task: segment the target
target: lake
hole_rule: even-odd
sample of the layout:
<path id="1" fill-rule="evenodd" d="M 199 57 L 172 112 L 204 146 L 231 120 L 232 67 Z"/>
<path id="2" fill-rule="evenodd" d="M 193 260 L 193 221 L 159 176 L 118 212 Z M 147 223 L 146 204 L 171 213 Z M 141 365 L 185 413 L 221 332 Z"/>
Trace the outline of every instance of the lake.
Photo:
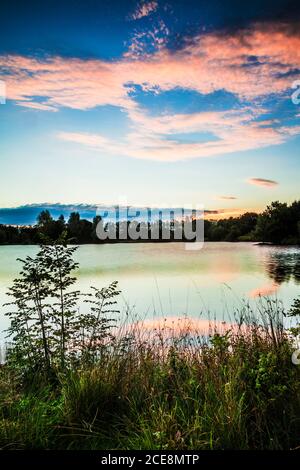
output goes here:
<path id="1" fill-rule="evenodd" d="M 290 306 L 293 299 L 300 294 L 300 249 L 296 247 L 257 246 L 250 243 L 241 243 L 207 242 L 201 251 L 185 251 L 185 243 L 155 243 L 91 245 L 83 245 L 78 248 L 75 259 L 81 264 L 77 273 L 79 289 L 86 292 L 91 285 L 102 287 L 115 280 L 119 280 L 119 286 L 122 293 L 119 300 L 120 316 L 130 310 L 131 314 L 143 318 L 178 317 L 186 314 L 192 317 L 215 317 L 220 320 L 228 319 L 234 308 L 238 308 L 243 299 L 254 304 L 260 296 L 267 296 L 282 300 L 286 308 Z M 35 255 L 38 246 L 0 246 L 1 263 L 0 270 L 0 300 L 1 304 L 7 301 L 6 290 L 18 274 L 21 264 L 15 258 L 24 258 L 28 255 Z M 7 328 L 8 322 L 3 309 L 0 319 L 0 330 Z"/>

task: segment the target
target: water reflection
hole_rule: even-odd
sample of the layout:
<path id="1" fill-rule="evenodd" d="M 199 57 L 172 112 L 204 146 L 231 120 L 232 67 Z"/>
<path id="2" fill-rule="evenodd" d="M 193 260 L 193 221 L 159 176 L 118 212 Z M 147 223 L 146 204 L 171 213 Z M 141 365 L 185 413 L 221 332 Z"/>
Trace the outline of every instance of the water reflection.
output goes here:
<path id="1" fill-rule="evenodd" d="M 249 293 L 248 291 L 248 297 L 252 298 L 269 296 L 275 294 L 276 294 L 279 289 L 279 285 L 274 282 L 270 282 L 272 283 L 265 284 L 257 288 L 252 289 Z"/>
<path id="2" fill-rule="evenodd" d="M 285 250 L 283 251 L 273 251 L 268 254 L 265 265 L 266 270 L 268 275 L 272 281 L 276 284 L 281 284 L 284 282 L 292 281 L 296 283 L 296 284 L 300 284 L 300 255 L 299 251 L 291 251 Z"/>
<path id="3" fill-rule="evenodd" d="M 207 242 L 201 251 L 185 251 L 185 244 L 174 243 L 99 245 L 81 245 L 75 255 L 81 267 L 76 274 L 78 279 L 77 288 L 82 292 L 88 292 L 92 285 L 100 288 L 118 279 L 121 292 L 119 303 L 121 312 L 120 317 L 126 316 L 128 311 L 133 312 L 139 318 L 148 319 L 165 317 L 169 318 L 165 326 L 174 328 L 173 318 L 187 316 L 204 320 L 215 317 L 220 321 L 224 319 L 230 321 L 233 311 L 239 307 L 244 298 L 255 308 L 258 297 L 276 298 L 284 303 L 285 309 L 289 309 L 294 299 L 299 296 L 300 274 L 300 248 L 291 247 L 259 246 L 248 243 Z M 18 275 L 21 265 L 15 258 L 24 259 L 27 255 L 35 256 L 38 246 L 0 246 L 0 305 L 11 300 L 6 297 L 7 289 Z M 4 315 L 6 310 L 2 307 L 0 311 L 0 343 L 2 331 L 9 327 L 8 317 Z M 86 309 L 86 304 L 82 301 L 81 310 Z M 197 323 L 197 329 L 206 325 Z"/>

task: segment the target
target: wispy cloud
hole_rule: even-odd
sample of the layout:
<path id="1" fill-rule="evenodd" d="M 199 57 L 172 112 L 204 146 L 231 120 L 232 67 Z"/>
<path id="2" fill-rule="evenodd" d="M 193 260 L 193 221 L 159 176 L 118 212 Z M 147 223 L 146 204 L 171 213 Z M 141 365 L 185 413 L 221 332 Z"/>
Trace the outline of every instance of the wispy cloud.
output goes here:
<path id="1" fill-rule="evenodd" d="M 131 16 L 130 14 L 130 19 L 134 20 L 138 20 L 149 15 L 157 10 L 158 6 L 158 2 L 156 1 L 151 1 L 147 2 L 140 2 L 137 6 L 133 14 Z"/>
<path id="2" fill-rule="evenodd" d="M 87 134 L 76 133 L 64 132 L 60 132 L 57 137 L 63 140 L 77 143 L 89 146 L 90 147 L 101 148 L 109 146 L 109 140 L 99 135 Z"/>
<path id="3" fill-rule="evenodd" d="M 58 108 L 53 106 L 49 106 L 49 105 L 31 101 L 18 101 L 20 102 L 16 102 L 16 105 L 27 108 L 34 109 L 42 111 L 51 111 L 55 112 L 58 111 Z"/>
<path id="4" fill-rule="evenodd" d="M 236 111 L 187 114 L 177 114 L 158 117 L 151 117 L 134 108 L 128 111 L 128 115 L 132 123 L 132 130 L 123 141 L 116 141 L 107 139 L 100 135 L 83 133 L 61 133 L 57 135 L 64 140 L 72 141 L 86 145 L 92 148 L 122 156 L 129 156 L 134 158 L 167 161 L 171 162 L 196 158 L 205 158 L 234 152 L 266 147 L 284 142 L 288 138 L 279 126 L 275 129 L 271 127 L 267 128 L 256 122 L 252 112 L 234 112 Z M 182 143 L 176 140 L 176 132 L 186 133 L 193 132 L 210 132 L 214 134 L 216 140 L 205 142 Z"/>
<path id="5" fill-rule="evenodd" d="M 235 200 L 238 198 L 234 196 L 229 196 L 223 195 L 225 196 L 217 196 L 216 199 L 219 200 Z"/>
<path id="6" fill-rule="evenodd" d="M 280 183 L 277 182 L 272 180 L 260 178 L 251 178 L 247 180 L 248 183 L 254 185 L 261 186 L 269 188 L 276 186 Z"/>
<path id="7" fill-rule="evenodd" d="M 124 54 L 124 58 L 132 60 L 143 60 L 150 59 L 154 53 L 158 54 L 157 53 L 163 50 L 167 43 L 168 37 L 170 32 L 164 21 L 162 19 L 158 19 L 156 22 L 152 23 L 148 29 L 144 30 L 135 30 L 130 41 L 129 40 L 128 49 Z"/>

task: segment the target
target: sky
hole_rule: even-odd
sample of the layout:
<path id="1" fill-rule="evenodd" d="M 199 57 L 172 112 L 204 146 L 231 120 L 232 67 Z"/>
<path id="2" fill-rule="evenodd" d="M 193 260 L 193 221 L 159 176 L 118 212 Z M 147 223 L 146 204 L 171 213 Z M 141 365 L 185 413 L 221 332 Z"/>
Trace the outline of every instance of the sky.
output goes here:
<path id="1" fill-rule="evenodd" d="M 261 211 L 273 200 L 291 202 L 299 197 L 300 99 L 292 100 L 300 88 L 300 8 L 296 1 L 268 0 L 253 0 L 249 2 L 212 0 L 148 1 L 65 0 L 16 2 L 12 0 L 1 6 L 0 57 L 0 92 L 5 88 L 5 101 L 0 97 L 0 208 L 43 204 L 116 204 L 121 201 L 135 206 L 178 207 L 203 204 L 206 210 L 216 211 L 216 217 L 236 215 L 249 210 Z"/>

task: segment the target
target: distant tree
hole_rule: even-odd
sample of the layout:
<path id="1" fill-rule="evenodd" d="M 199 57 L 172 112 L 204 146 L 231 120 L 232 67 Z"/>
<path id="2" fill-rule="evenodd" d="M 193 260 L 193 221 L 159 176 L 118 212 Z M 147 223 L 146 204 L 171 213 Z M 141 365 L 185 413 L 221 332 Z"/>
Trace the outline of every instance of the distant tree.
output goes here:
<path id="1" fill-rule="evenodd" d="M 93 224 L 89 221 L 85 219 L 80 219 L 80 213 L 76 212 L 71 213 L 69 218 L 68 225 L 69 236 L 77 243 L 91 243 L 93 239 L 92 234 L 93 236 Z"/>
<path id="2" fill-rule="evenodd" d="M 225 241 L 234 242 L 238 240 L 239 236 L 241 236 L 241 231 L 240 231 L 238 226 L 237 225 L 233 225 L 230 229 L 225 238 Z"/>
<path id="3" fill-rule="evenodd" d="M 74 225 L 79 224 L 80 220 L 80 214 L 77 212 L 72 212 L 69 217 L 68 221 L 68 225 L 70 226 Z"/>
<path id="4" fill-rule="evenodd" d="M 289 205 L 277 202 L 271 203 L 263 213 L 259 215 L 250 211 L 238 217 L 217 220 L 217 221 L 204 219 L 204 235 L 206 241 L 252 241 L 256 240 L 282 244 L 300 244 L 300 201 L 296 201 Z M 101 220 L 100 216 L 94 217 L 93 222 L 80 218 L 79 212 L 72 212 L 66 224 L 63 214 L 55 221 L 48 210 L 44 210 L 38 215 L 36 227 L 16 227 L 0 225 L 0 244 L 17 244 L 38 243 L 42 240 L 37 234 L 55 242 L 67 229 L 70 243 L 101 243 L 97 236 L 96 229 L 98 224 Z M 119 223 L 108 223 L 117 234 L 127 232 L 130 221 Z M 163 222 L 159 220 L 152 223 L 147 222 L 149 239 L 151 239 L 151 230 L 158 229 L 161 239 Z M 177 221 L 173 223 L 164 222 L 165 227 L 170 226 L 170 240 L 174 239 L 175 226 L 182 222 Z M 145 224 L 139 226 L 144 229 Z M 194 228 L 195 221 L 193 221 L 193 230 Z"/>
<path id="5" fill-rule="evenodd" d="M 77 243 L 80 239 L 80 214 L 77 212 L 72 212 L 69 217 L 68 224 L 68 229 L 70 237 L 75 239 Z"/>
<path id="6" fill-rule="evenodd" d="M 92 230 L 91 237 L 93 242 L 98 242 L 100 241 L 97 235 L 96 231 L 97 229 L 97 225 L 101 222 L 102 218 L 100 215 L 96 215 L 93 219 L 92 226 Z"/>
<path id="7" fill-rule="evenodd" d="M 258 216 L 258 214 L 253 212 L 248 212 L 244 214 L 243 214 L 237 219 L 237 223 L 239 230 L 240 236 L 249 234 L 255 230 L 257 222 Z"/>
<path id="8" fill-rule="evenodd" d="M 221 224 L 217 222 L 216 222 L 212 224 L 209 230 L 209 240 L 214 241 L 220 241 L 225 240 L 225 238 L 227 234 L 225 227 Z"/>
<path id="9" fill-rule="evenodd" d="M 37 220 L 38 230 L 41 235 L 46 237 L 53 241 L 57 240 L 62 234 L 65 229 L 64 217 L 60 216 L 58 220 L 54 220 L 48 210 L 44 210 L 38 215 Z"/>
<path id="10" fill-rule="evenodd" d="M 65 227 L 66 221 L 65 223 L 65 218 L 63 214 L 61 214 L 58 219 L 59 224 L 63 227 Z"/>
<path id="11" fill-rule="evenodd" d="M 44 210 L 38 215 L 37 220 L 38 225 L 43 227 L 48 225 L 49 224 L 53 221 L 53 219 L 49 211 L 50 210 Z"/>
<path id="12" fill-rule="evenodd" d="M 0 244 L 5 244 L 7 241 L 7 236 L 5 228 L 2 228 L 0 225 Z"/>
<path id="13" fill-rule="evenodd" d="M 298 221 L 294 213 L 294 208 L 290 207 L 285 203 L 281 203 L 277 201 L 271 203 L 263 213 L 259 215 L 255 232 L 256 237 L 260 240 L 278 244 L 293 241 L 297 244 L 298 238 L 297 234 L 298 226 L 297 228 Z"/>
<path id="14" fill-rule="evenodd" d="M 58 239 L 66 230 L 66 224 L 65 219 L 63 214 L 61 214 L 58 219 L 59 220 L 55 221 L 55 238 L 53 239 Z"/>

